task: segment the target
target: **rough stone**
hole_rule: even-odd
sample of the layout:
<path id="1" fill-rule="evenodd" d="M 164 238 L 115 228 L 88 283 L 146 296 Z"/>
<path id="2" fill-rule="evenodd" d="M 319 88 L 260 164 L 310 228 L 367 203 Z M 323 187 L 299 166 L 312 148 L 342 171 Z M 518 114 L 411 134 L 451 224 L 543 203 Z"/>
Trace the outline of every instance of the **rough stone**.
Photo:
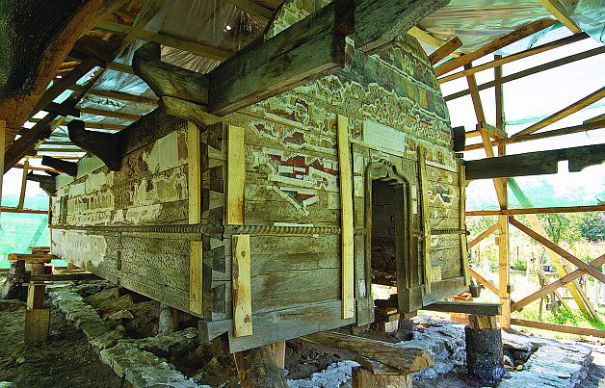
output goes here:
<path id="1" fill-rule="evenodd" d="M 107 319 L 112 320 L 119 320 L 124 319 L 129 320 L 134 319 L 134 316 L 127 310 L 121 310 L 107 316 Z"/>

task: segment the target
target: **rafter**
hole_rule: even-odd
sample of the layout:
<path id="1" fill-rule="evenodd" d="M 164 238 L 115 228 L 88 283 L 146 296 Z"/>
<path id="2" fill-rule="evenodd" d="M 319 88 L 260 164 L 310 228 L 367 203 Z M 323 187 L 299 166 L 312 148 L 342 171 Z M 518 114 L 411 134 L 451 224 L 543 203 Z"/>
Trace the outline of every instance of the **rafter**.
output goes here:
<path id="1" fill-rule="evenodd" d="M 550 19 L 542 19 L 530 23 L 521 27 L 509 34 L 493 40 L 475 51 L 458 58 L 451 60 L 434 69 L 437 76 L 443 75 L 459 67 L 462 67 L 470 63 L 475 60 L 492 53 L 517 41 L 551 26 L 557 22 Z"/>
<path id="2" fill-rule="evenodd" d="M 407 33 L 412 36 L 418 40 L 428 45 L 438 49 L 439 48 L 446 44 L 446 42 L 439 39 L 417 26 L 413 26 Z M 450 55 L 457 58 L 463 54 L 453 51 Z"/>
<path id="3" fill-rule="evenodd" d="M 463 77 L 467 75 L 472 74 L 493 68 L 544 52 L 570 44 L 589 38 L 589 35 L 585 33 L 578 34 L 563 38 L 553 42 L 548 43 L 522 51 L 518 53 L 509 55 L 480 65 L 475 66 L 470 69 L 466 69 L 438 79 L 439 84 L 455 80 Z"/>
<path id="4" fill-rule="evenodd" d="M 538 0 L 538 2 L 552 14 L 555 18 L 569 29 L 572 33 L 576 34 L 582 32 L 578 25 L 570 18 L 563 6 L 558 0 Z"/>
<path id="5" fill-rule="evenodd" d="M 569 56 L 550 62 L 508 75 L 502 78 L 502 84 L 517 80 L 522 78 L 561 66 L 572 63 L 605 53 L 605 45 L 587 51 Z M 445 101 L 450 101 L 470 94 L 469 88 L 443 97 Z M 481 91 L 495 86 L 495 81 L 491 81 L 477 86 L 479 91 Z"/>
<path id="6" fill-rule="evenodd" d="M 429 55 L 429 61 L 432 65 L 436 64 L 447 57 L 453 54 L 453 52 L 462 46 L 462 41 L 458 37 L 454 37 L 440 47 L 434 52 Z"/>

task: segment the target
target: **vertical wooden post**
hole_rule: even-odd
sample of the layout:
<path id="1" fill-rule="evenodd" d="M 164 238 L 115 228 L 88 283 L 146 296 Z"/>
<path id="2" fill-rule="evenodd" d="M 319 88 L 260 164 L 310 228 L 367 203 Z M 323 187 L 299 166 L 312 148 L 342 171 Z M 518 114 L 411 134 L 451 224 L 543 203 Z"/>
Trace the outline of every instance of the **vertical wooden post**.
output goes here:
<path id="1" fill-rule="evenodd" d="M 501 332 L 497 326 L 496 317 L 492 316 L 468 315 L 469 325 L 465 327 L 465 334 L 467 365 L 468 375 L 479 379 L 482 384 L 495 384 L 505 375 L 505 369 L 502 361 L 503 355 L 503 350 Z"/>
<path id="2" fill-rule="evenodd" d="M 233 337 L 249 336 L 253 334 L 251 295 L 251 280 L 250 235 L 232 235 L 232 284 L 233 316 Z"/>
<path id="3" fill-rule="evenodd" d="M 431 242 L 431 231 L 428 192 L 428 186 L 426 167 L 426 149 L 421 145 L 419 145 L 417 150 L 419 185 L 419 193 L 421 209 L 422 231 L 422 237 L 423 247 L 422 254 L 424 273 L 424 290 L 426 294 L 431 294 L 431 284 L 433 280 L 433 268 L 430 254 Z"/>
<path id="4" fill-rule="evenodd" d="M 349 141 L 348 122 L 348 118 L 338 114 L 337 121 L 337 133 L 340 189 L 341 211 L 341 230 L 342 246 L 341 253 L 342 273 L 341 277 L 342 287 L 342 319 L 350 319 L 354 317 L 355 309 L 354 284 L 354 244 L 353 181 L 351 163 L 351 157 Z"/>
<path id="5" fill-rule="evenodd" d="M 287 384 L 283 372 L 276 363 L 269 345 L 257 348 L 248 350 L 242 352 L 234 353 L 234 357 L 237 370 L 240 380 L 240 384 L 242 388 L 256 388 L 260 387 L 287 388 Z"/>
<path id="6" fill-rule="evenodd" d="M 4 166 L 6 146 L 6 121 L 0 119 L 0 205 L 2 200 L 2 190 L 4 170 Z"/>
<path id="7" fill-rule="evenodd" d="M 27 176 L 29 169 L 29 160 L 27 157 L 23 165 L 22 174 L 21 187 L 20 194 L 17 207 L 19 209 L 23 209 L 25 200 L 27 181 Z"/>
<path id="8" fill-rule="evenodd" d="M 229 125 L 227 129 L 227 151 L 228 155 L 227 164 L 227 200 L 226 223 L 230 225 L 244 225 L 244 198 L 245 176 L 246 171 L 245 162 L 245 129 L 240 127 Z"/>
<path id="9" fill-rule="evenodd" d="M 276 362 L 277 366 L 281 368 L 282 369 L 284 369 L 285 365 L 285 353 L 286 345 L 285 341 L 275 343 L 269 345 L 269 348 Z"/>
<path id="10" fill-rule="evenodd" d="M 499 234 L 498 241 L 499 285 L 499 297 L 502 304 L 501 327 L 506 330 L 509 330 L 511 326 L 511 308 L 510 285 L 509 262 L 509 217 L 505 215 L 500 215 L 498 219 Z M 496 127 L 505 133 L 505 117 L 503 96 L 502 73 L 502 66 L 494 67 L 495 83 L 496 123 Z M 502 197 L 500 203 L 502 209 L 506 209 L 508 205 L 507 194 L 508 194 L 506 177 L 501 179 Z M 498 157 L 506 155 L 506 144 L 502 138 L 498 145 Z M 495 59 L 499 59 L 502 57 L 496 54 Z"/>
<path id="11" fill-rule="evenodd" d="M 188 220 L 189 224 L 197 224 L 201 222 L 201 213 L 202 209 L 201 198 L 201 141 L 199 128 L 193 123 L 189 121 L 187 133 L 188 169 Z M 203 314 L 203 246 L 202 241 L 190 241 L 190 265 L 189 272 L 190 276 L 189 305 L 190 311 L 199 315 Z"/>
<path id="12" fill-rule="evenodd" d="M 466 285 L 471 285 L 471 276 L 468 259 L 468 248 L 467 235 L 461 231 L 466 231 L 465 214 L 466 192 L 466 186 L 465 169 L 463 164 L 459 164 L 459 183 L 460 189 L 459 212 L 459 228 L 461 232 L 460 237 L 460 247 L 462 271 Z"/>

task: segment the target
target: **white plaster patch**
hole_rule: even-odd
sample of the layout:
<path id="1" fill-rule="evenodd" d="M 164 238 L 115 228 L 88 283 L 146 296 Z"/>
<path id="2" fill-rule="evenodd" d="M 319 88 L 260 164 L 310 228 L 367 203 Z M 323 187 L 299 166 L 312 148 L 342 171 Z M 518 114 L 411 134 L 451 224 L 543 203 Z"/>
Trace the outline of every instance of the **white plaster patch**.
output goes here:
<path id="1" fill-rule="evenodd" d="M 179 160 L 178 149 L 179 136 L 185 136 L 181 131 L 175 131 L 156 141 L 149 153 L 146 152 L 142 154 L 142 158 L 147 165 L 148 170 L 153 173 L 161 172 L 179 166 L 183 162 Z"/>

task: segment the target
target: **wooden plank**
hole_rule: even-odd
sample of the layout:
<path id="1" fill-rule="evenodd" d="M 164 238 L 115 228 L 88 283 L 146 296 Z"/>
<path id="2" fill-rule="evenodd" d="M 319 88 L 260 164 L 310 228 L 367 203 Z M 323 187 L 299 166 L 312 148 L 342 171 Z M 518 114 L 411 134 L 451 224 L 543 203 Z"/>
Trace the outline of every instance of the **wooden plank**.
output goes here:
<path id="1" fill-rule="evenodd" d="M 569 172 L 577 172 L 589 166 L 601 164 L 605 159 L 605 144 L 596 144 L 592 145 L 566 148 L 504 156 L 496 158 L 489 158 L 478 160 L 474 160 L 465 162 L 467 179 L 486 179 L 502 177 L 508 177 L 549 174 L 558 173 L 558 165 L 560 161 L 568 161 Z"/>
<path id="2" fill-rule="evenodd" d="M 26 343 L 32 343 L 43 342 L 47 340 L 49 332 L 50 316 L 50 309 L 26 309 L 25 316 L 25 322 L 24 339 Z"/>
<path id="3" fill-rule="evenodd" d="M 199 128 L 193 122 L 188 122 L 187 135 L 188 169 L 188 220 L 189 224 L 197 224 L 201 222 L 202 206 L 201 195 L 201 144 Z M 189 308 L 193 313 L 202 315 L 203 311 L 203 246 L 202 241 L 190 241 L 189 296 Z"/>
<path id="4" fill-rule="evenodd" d="M 221 61 L 233 55 L 233 53 L 220 48 L 197 42 L 190 40 L 175 37 L 142 29 L 136 34 L 136 38 L 146 41 L 157 43 L 161 45 L 176 48 L 180 50 L 187 51 L 195 55 L 205 58 Z M 106 21 L 104 21 L 97 26 L 97 29 L 123 35 L 129 34 L 131 28 L 125 25 Z"/>
<path id="5" fill-rule="evenodd" d="M 545 295 L 552 293 L 561 287 L 575 280 L 587 272 L 581 269 L 577 269 L 543 287 L 537 291 L 519 300 L 512 305 L 512 310 L 517 311 L 536 300 L 540 299 Z M 598 270 L 605 264 L 605 254 L 604 254 L 589 263 L 590 266 Z"/>
<path id="6" fill-rule="evenodd" d="M 578 258 L 569 252 L 554 243 L 517 220 L 511 217 L 510 222 L 511 224 L 546 247 L 575 265 L 602 282 L 605 283 L 605 275 Z"/>
<path id="7" fill-rule="evenodd" d="M 189 309 L 192 313 L 200 315 L 203 313 L 203 246 L 202 241 L 190 241 L 190 245 L 189 258 L 190 262 L 189 273 L 190 282 L 189 287 Z"/>
<path id="8" fill-rule="evenodd" d="M 463 77 L 467 75 L 472 74 L 493 68 L 501 66 L 508 63 L 557 48 L 573 43 L 589 38 L 589 35 L 585 33 L 581 33 L 567 37 L 522 51 L 518 53 L 509 55 L 505 57 L 500 56 L 492 61 L 482 64 L 474 66 L 472 68 L 463 70 L 437 79 L 440 84 L 455 80 Z"/>
<path id="9" fill-rule="evenodd" d="M 431 294 L 432 272 L 432 265 L 430 249 L 431 249 L 431 231 L 429 211 L 428 205 L 429 201 L 428 191 L 429 191 L 427 179 L 426 164 L 426 149 L 421 144 L 417 149 L 418 168 L 419 180 L 419 192 L 421 208 L 422 228 L 422 258 L 424 273 L 424 285 L 426 294 Z"/>
<path id="10" fill-rule="evenodd" d="M 439 39 L 417 26 L 415 26 L 409 29 L 408 34 L 412 36 L 421 42 L 426 43 L 426 44 L 435 48 L 438 48 L 447 43 Z M 454 51 L 451 55 L 454 57 L 460 57 L 462 54 Z"/>
<path id="11" fill-rule="evenodd" d="M 27 175 L 29 171 L 29 161 L 30 160 L 26 159 L 23 165 L 24 165 L 22 173 L 21 185 L 17 208 L 18 209 L 22 210 L 24 206 L 26 192 L 27 182 Z"/>
<path id="12" fill-rule="evenodd" d="M 550 207 L 538 208 L 516 209 L 490 210 L 467 211 L 465 216 L 490 216 L 507 215 L 511 216 L 518 215 L 547 214 L 557 214 L 585 212 L 605 211 L 605 204 L 598 205 L 579 206 L 559 207 Z"/>
<path id="13" fill-rule="evenodd" d="M 373 53 L 388 46 L 398 36 L 405 33 L 427 16 L 448 4 L 447 0 L 400 1 L 396 0 L 357 0 L 353 2 L 355 26 L 355 47 L 366 53 Z"/>
<path id="14" fill-rule="evenodd" d="M 592 328 L 588 328 L 573 326 L 563 325 L 541 322 L 529 320 L 512 318 L 511 323 L 514 325 L 522 326 L 551 331 L 573 334 L 587 336 L 592 336 L 596 337 L 605 338 L 605 330 L 596 329 Z"/>
<path id="15" fill-rule="evenodd" d="M 127 47 L 136 39 L 139 34 L 163 7 L 167 0 L 145 0 L 143 7 L 139 12 L 132 26 L 125 37 L 123 38 L 117 51 L 119 53 L 123 51 Z"/>
<path id="16" fill-rule="evenodd" d="M 466 230 L 465 214 L 466 204 L 466 182 L 464 165 L 460 164 L 459 167 L 459 184 L 460 188 L 459 207 L 459 230 Z M 467 237 L 466 233 L 461 233 L 459 238 L 460 242 L 461 263 L 462 267 L 462 273 L 465 279 L 465 284 L 470 286 L 471 278 L 470 269 L 468 259 L 468 250 Z"/>
<path id="17" fill-rule="evenodd" d="M 509 261 L 509 217 L 501 214 L 498 218 L 499 235 L 498 238 L 498 256 L 499 278 L 499 293 L 498 293 L 502 307 L 502 311 L 500 323 L 502 328 L 506 330 L 510 329 L 511 309 L 511 299 L 510 294 L 511 290 L 510 286 Z"/>
<path id="18" fill-rule="evenodd" d="M 535 74 L 561 66 L 572 63 L 598 55 L 605 53 L 605 46 L 601 46 L 581 53 L 571 55 L 545 64 L 535 66 L 506 76 L 502 78 L 502 84 L 510 82 Z M 446 102 L 455 99 L 465 96 L 470 94 L 470 90 L 466 89 L 443 97 Z M 490 81 L 478 86 L 478 90 L 481 91 L 495 86 L 495 81 Z"/>
<path id="19" fill-rule="evenodd" d="M 14 207 L 6 207 L 2 206 L 1 208 L 0 206 L 0 212 L 9 213 L 14 213 L 33 214 L 48 214 L 48 210 L 28 209 L 18 209 Z"/>
<path id="20" fill-rule="evenodd" d="M 233 337 L 249 336 L 253 334 L 252 311 L 251 299 L 252 299 L 251 291 L 250 270 L 251 263 L 250 252 L 250 235 L 232 235 L 232 290 L 233 294 L 232 298 L 233 302 Z"/>
<path id="21" fill-rule="evenodd" d="M 470 269 L 472 276 L 482 284 L 489 290 L 496 295 L 498 295 L 498 287 L 497 287 L 479 273 L 472 268 L 470 268 Z"/>
<path id="22" fill-rule="evenodd" d="M 438 301 L 423 307 L 423 310 L 436 311 L 440 312 L 461 313 L 478 315 L 493 316 L 500 315 L 502 310 L 500 303 L 487 303 L 447 301 Z"/>
<path id="23" fill-rule="evenodd" d="M 228 0 L 228 2 L 232 4 L 238 8 L 250 14 L 259 16 L 265 19 L 269 20 L 273 18 L 274 11 L 252 1 L 248 0 Z"/>
<path id="24" fill-rule="evenodd" d="M 284 369 L 285 365 L 285 355 L 286 345 L 285 341 L 281 341 L 268 345 L 270 351 L 275 360 L 277 365 L 280 369 Z"/>
<path id="25" fill-rule="evenodd" d="M 9 253 L 7 257 L 8 261 L 18 261 L 23 260 L 29 263 L 49 263 L 53 259 L 58 258 L 51 254 L 37 254 L 29 253 L 31 254 L 19 253 Z"/>
<path id="26" fill-rule="evenodd" d="M 229 125 L 227 129 L 227 198 L 226 223 L 232 225 L 244 225 L 244 193 L 246 172 L 245 147 L 245 129 L 240 127 Z"/>
<path id="27" fill-rule="evenodd" d="M 353 184 L 349 136 L 348 118 L 338 114 L 337 129 L 337 135 L 339 170 L 340 197 L 341 203 L 341 236 L 342 240 L 341 249 L 341 260 L 342 266 L 341 270 L 342 296 L 342 318 L 345 319 L 353 318 L 355 313 L 354 258 L 354 224 L 353 201 Z"/>
<path id="28" fill-rule="evenodd" d="M 509 144 L 522 142 L 543 139 L 590 131 L 605 128 L 605 119 L 598 120 L 587 122 L 586 120 L 583 124 L 547 131 L 546 131 L 518 137 L 512 137 L 500 140 L 506 144 Z M 483 144 L 471 144 L 466 146 L 464 150 L 467 151 L 483 148 Z M 497 145 L 497 141 L 492 141 L 492 146 Z M 467 138 L 471 133 L 472 132 L 467 132 Z"/>
<path id="29" fill-rule="evenodd" d="M 434 65 L 453 53 L 456 50 L 462 46 L 462 42 L 459 38 L 455 36 L 432 53 L 429 56 L 429 62 Z"/>
<path id="30" fill-rule="evenodd" d="M 538 0 L 538 2 L 552 14 L 555 18 L 569 29 L 572 33 L 577 34 L 583 32 L 580 28 L 569 16 L 561 3 L 557 0 Z"/>
<path id="31" fill-rule="evenodd" d="M 438 77 L 447 73 L 455 69 L 469 64 L 475 60 L 492 53 L 517 41 L 551 26 L 557 22 L 550 19 L 541 19 L 529 23 L 519 28 L 511 33 L 499 38 L 495 39 L 473 52 L 447 62 L 440 66 L 435 68 L 435 72 Z"/>
<path id="32" fill-rule="evenodd" d="M 27 308 L 31 310 L 32 309 L 41 309 L 44 307 L 45 291 L 45 286 L 38 284 L 28 284 L 27 304 Z"/>
<path id="33" fill-rule="evenodd" d="M 201 178 L 201 150 L 200 129 L 193 123 L 188 121 L 187 138 L 188 166 L 188 197 L 189 209 L 188 207 L 189 224 L 196 224 L 201 222 L 202 209 Z"/>
<path id="34" fill-rule="evenodd" d="M 381 388 L 385 387 L 394 388 L 412 388 L 413 374 L 408 374 L 404 375 L 385 373 L 373 373 L 362 367 L 354 367 L 352 370 L 352 388 Z"/>
<path id="35" fill-rule="evenodd" d="M 574 113 L 575 113 L 597 102 L 605 97 L 605 87 L 601 87 L 601 88 L 593 92 L 581 99 L 571 104 L 550 116 L 513 135 L 512 137 L 522 136 L 531 134 L 547 126 L 563 119 Z"/>
<path id="36" fill-rule="evenodd" d="M 488 237 L 496 231 L 498 230 L 498 223 L 497 223 L 486 229 L 486 230 L 482 232 L 470 242 L 468 243 L 468 247 L 469 249 L 476 245 L 486 238 Z M 468 215 L 469 211 L 464 214 Z M 495 212 L 499 212 L 501 211 L 497 211 Z"/>

